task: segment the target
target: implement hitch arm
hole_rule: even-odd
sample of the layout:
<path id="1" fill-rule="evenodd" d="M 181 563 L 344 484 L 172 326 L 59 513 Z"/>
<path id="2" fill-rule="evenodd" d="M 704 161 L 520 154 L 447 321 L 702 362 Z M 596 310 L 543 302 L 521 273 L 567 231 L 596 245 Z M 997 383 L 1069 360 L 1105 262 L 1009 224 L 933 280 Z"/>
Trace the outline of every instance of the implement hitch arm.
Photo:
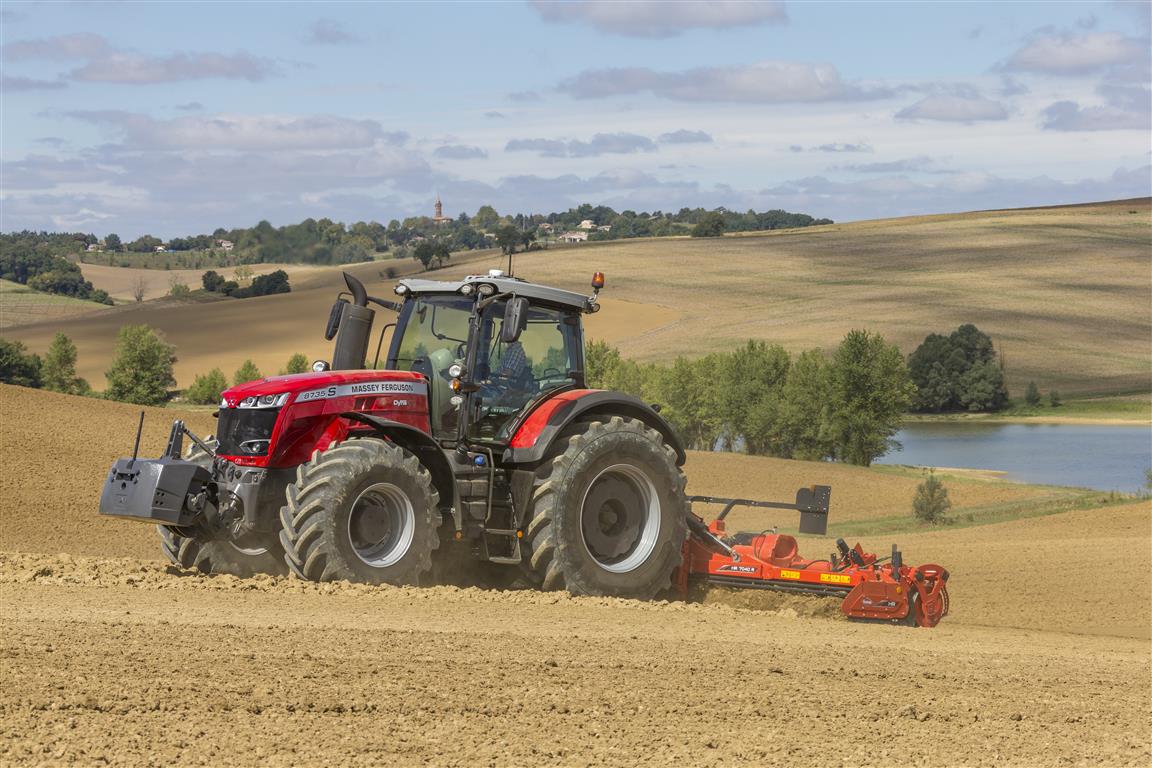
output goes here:
<path id="1" fill-rule="evenodd" d="M 819 535 L 825 535 L 827 531 L 827 523 L 831 490 L 830 486 L 814 485 L 798 489 L 794 503 L 774 502 L 706 496 L 689 496 L 688 501 L 711 504 L 725 504 L 724 508 L 716 519 L 723 520 L 737 506 L 779 509 L 789 509 L 801 512 L 800 533 Z"/>

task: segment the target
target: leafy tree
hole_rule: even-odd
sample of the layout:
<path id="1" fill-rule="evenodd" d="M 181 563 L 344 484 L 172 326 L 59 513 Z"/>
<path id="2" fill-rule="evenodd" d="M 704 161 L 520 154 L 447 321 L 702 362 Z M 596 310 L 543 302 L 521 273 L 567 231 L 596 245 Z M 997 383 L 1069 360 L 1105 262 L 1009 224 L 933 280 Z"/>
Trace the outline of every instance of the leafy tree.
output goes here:
<path id="1" fill-rule="evenodd" d="M 433 257 L 437 264 L 437 268 L 441 268 L 445 261 L 449 260 L 451 256 L 451 249 L 447 243 L 443 241 L 437 241 L 433 247 Z"/>
<path id="2" fill-rule="evenodd" d="M 722 404 L 719 395 L 719 388 L 715 386 L 715 374 L 720 365 L 719 355 L 710 355 L 693 361 L 680 357 L 668 368 L 661 370 L 656 381 L 656 391 L 664 407 L 663 415 L 674 424 L 686 446 L 702 450 L 712 450 L 721 436 L 724 421 Z"/>
<path id="3" fill-rule="evenodd" d="M 87 394 L 90 390 L 88 383 L 76 375 L 77 350 L 75 344 L 64 333 L 57 333 L 54 338 L 43 360 L 41 371 L 43 388 L 54 391 L 78 395 Z"/>
<path id="4" fill-rule="evenodd" d="M 428 240 L 424 240 L 419 242 L 413 250 L 412 254 L 413 258 L 420 262 L 425 271 L 429 270 L 432 262 L 435 256 L 435 249 L 432 243 Z"/>
<path id="5" fill-rule="evenodd" d="M 260 296 L 291 292 L 288 275 L 284 270 L 275 270 L 273 272 L 255 277 L 249 289 L 251 296 Z"/>
<path id="6" fill-rule="evenodd" d="M 106 236 L 105 241 L 105 249 L 111 252 L 118 252 L 122 250 L 122 243 L 121 239 L 118 235 L 113 233 Z"/>
<path id="7" fill-rule="evenodd" d="M 909 373 L 917 389 L 913 405 L 914 410 L 927 412 L 970 411 L 994 411 L 1003 408 L 1008 402 L 1002 367 L 998 363 L 991 338 L 971 324 L 964 324 L 948 336 L 931 333 L 908 358 Z"/>
<path id="8" fill-rule="evenodd" d="M 1025 401 L 1028 406 L 1032 407 L 1036 407 L 1040 405 L 1042 400 L 1040 390 L 1034 381 L 1030 381 L 1027 386 L 1025 394 Z"/>
<path id="9" fill-rule="evenodd" d="M 141 253 L 149 253 L 154 252 L 156 247 L 162 245 L 163 241 L 151 235 L 144 235 L 128 244 L 127 248 L 129 251 Z"/>
<path id="10" fill-rule="evenodd" d="M 169 296 L 176 298 L 186 298 L 190 293 L 190 289 L 187 284 L 183 283 L 178 276 L 174 275 L 169 278 Z"/>
<path id="11" fill-rule="evenodd" d="M 208 270 L 202 276 L 202 284 L 205 291 L 212 292 L 219 292 L 226 282 L 224 277 L 214 270 Z"/>
<path id="12" fill-rule="evenodd" d="M 716 212 L 710 212 L 705 214 L 693 228 L 691 232 L 691 237 L 720 237 L 723 233 L 725 229 L 725 220 L 723 214 Z"/>
<path id="13" fill-rule="evenodd" d="M 233 379 L 233 385 L 236 386 L 263 378 L 259 370 L 250 359 L 246 359 L 235 373 Z"/>
<path id="14" fill-rule="evenodd" d="M 1055 408 L 1062 406 L 1062 399 L 1058 391 L 1054 390 L 1050 390 L 1049 395 L 1049 403 L 1050 407 Z"/>
<path id="15" fill-rule="evenodd" d="M 221 393 L 228 388 L 228 383 L 222 371 L 218 368 L 214 368 L 209 373 L 196 376 L 192 384 L 185 392 L 185 399 L 192 404 L 213 405 L 220 403 Z"/>
<path id="16" fill-rule="evenodd" d="M 621 363 L 621 356 L 619 350 L 602 341 L 596 340 L 589 340 L 585 346 L 585 380 L 588 387 L 599 389 L 604 388 L 611 371 Z"/>
<path id="17" fill-rule="evenodd" d="M 303 353 L 295 353 L 290 358 L 285 368 L 280 375 L 304 373 L 309 371 L 310 367 L 308 359 Z"/>
<path id="18" fill-rule="evenodd" d="M 491 231 L 497 227 L 501 217 L 491 205 L 483 205 L 478 210 L 476 214 L 472 219 L 472 225 L 484 231 Z"/>
<path id="19" fill-rule="evenodd" d="M 42 365 L 40 357 L 32 353 L 27 353 L 24 344 L 18 341 L 10 341 L 0 338 L 0 382 L 24 387 L 39 388 L 41 384 L 41 371 Z"/>
<path id="20" fill-rule="evenodd" d="M 803 460 L 822 460 L 835 455 L 835 442 L 832 429 L 832 402 L 830 365 L 821 350 L 809 350 L 800 354 L 790 367 L 781 392 L 777 428 L 776 455 Z"/>
<path id="21" fill-rule="evenodd" d="M 106 396 L 112 400 L 148 405 L 157 405 L 167 400 L 169 390 L 176 384 L 172 369 L 176 359 L 174 347 L 164 341 L 158 333 L 146 325 L 126 325 L 119 330 L 114 360 L 105 375 L 108 381 Z"/>
<path id="22" fill-rule="evenodd" d="M 787 377 L 790 359 L 786 351 L 778 345 L 769 346 L 766 342 L 751 340 L 731 354 L 723 357 L 723 364 L 713 374 L 723 382 L 718 388 L 727 424 L 727 439 L 730 444 L 737 437 L 742 437 L 746 452 L 754 454 L 771 454 L 776 431 L 780 391 Z"/>
<path id="23" fill-rule="evenodd" d="M 1006 390 L 1002 368 L 993 359 L 975 364 L 962 374 L 959 379 L 959 403 L 971 412 L 987 412 L 1001 409 L 1006 402 Z"/>
<path id="24" fill-rule="evenodd" d="M 836 458 L 854 464 L 869 466 L 874 458 L 884 455 L 896 443 L 891 438 L 898 430 L 901 417 L 911 403 L 915 388 L 909 379 L 903 357 L 896 345 L 889 345 L 880 335 L 861 330 L 853 330 L 848 333 L 834 354 L 830 373 L 831 427 L 835 443 Z"/>
<path id="25" fill-rule="evenodd" d="M 496 233 L 496 243 L 505 255 L 509 255 L 515 253 L 517 246 L 521 244 L 521 232 L 513 225 L 507 224 L 500 227 Z"/>
<path id="26" fill-rule="evenodd" d="M 916 518 L 924 522 L 934 524 L 945 524 L 949 522 L 947 514 L 952 505 L 948 495 L 948 491 L 941 480 L 930 470 L 925 481 L 918 486 L 913 499 L 913 511 Z"/>

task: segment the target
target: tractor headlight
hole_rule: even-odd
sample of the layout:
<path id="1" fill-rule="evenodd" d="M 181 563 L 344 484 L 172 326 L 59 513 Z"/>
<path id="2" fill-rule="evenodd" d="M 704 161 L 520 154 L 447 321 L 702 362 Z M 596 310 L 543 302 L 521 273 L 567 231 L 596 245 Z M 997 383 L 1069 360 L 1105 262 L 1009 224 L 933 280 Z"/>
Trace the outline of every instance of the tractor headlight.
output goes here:
<path id="1" fill-rule="evenodd" d="M 312 363 L 311 368 L 313 372 L 325 372 L 329 370 L 330 366 L 328 362 L 323 360 L 318 360 Z"/>
<path id="2" fill-rule="evenodd" d="M 409 291 L 408 287 L 402 284 L 398 284 L 394 289 L 394 294 L 401 296 L 405 296 Z"/>
<path id="3" fill-rule="evenodd" d="M 496 289 L 494 285 L 488 284 L 480 284 L 477 289 L 479 294 L 486 297 L 494 294 Z"/>
<path id="4" fill-rule="evenodd" d="M 463 366 L 459 363 L 454 363 L 447 369 L 448 375 L 452 378 L 460 378 L 463 373 Z"/>
<path id="5" fill-rule="evenodd" d="M 283 406 L 289 397 L 289 393 L 278 393 L 269 395 L 245 397 L 239 404 L 238 408 L 277 408 Z"/>
<path id="6" fill-rule="evenodd" d="M 473 294 L 475 290 L 475 288 L 472 284 L 468 283 L 463 285 L 459 290 L 462 295 L 469 296 Z"/>

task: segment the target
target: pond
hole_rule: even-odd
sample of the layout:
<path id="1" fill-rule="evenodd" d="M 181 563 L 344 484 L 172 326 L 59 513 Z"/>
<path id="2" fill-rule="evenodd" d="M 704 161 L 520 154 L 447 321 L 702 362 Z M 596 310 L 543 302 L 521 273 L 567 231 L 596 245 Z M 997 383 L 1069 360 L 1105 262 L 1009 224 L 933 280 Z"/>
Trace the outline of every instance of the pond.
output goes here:
<path id="1" fill-rule="evenodd" d="M 902 451 L 892 452 L 874 463 L 1001 470 L 1007 472 L 1009 479 L 1030 483 L 1084 487 L 1108 491 L 1135 492 L 1144 487 L 1146 470 L 1152 467 L 1152 427 L 1136 425 L 1057 425 L 939 422 L 908 424 L 895 438 L 904 446 Z"/>

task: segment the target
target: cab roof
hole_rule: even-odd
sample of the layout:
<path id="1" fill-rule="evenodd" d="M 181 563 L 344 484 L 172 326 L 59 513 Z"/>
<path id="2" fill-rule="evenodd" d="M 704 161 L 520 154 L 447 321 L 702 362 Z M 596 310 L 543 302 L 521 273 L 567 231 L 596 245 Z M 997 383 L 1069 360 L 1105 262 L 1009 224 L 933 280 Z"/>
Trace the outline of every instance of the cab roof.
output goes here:
<path id="1" fill-rule="evenodd" d="M 508 276 L 500 272 L 500 274 L 478 275 L 470 275 L 458 281 L 440 281 L 417 278 L 407 278 L 399 280 L 399 285 L 407 288 L 407 292 L 413 295 L 436 293 L 459 293 L 462 287 L 469 284 L 477 286 L 484 284 L 492 285 L 497 293 L 510 293 L 527 298 L 534 303 L 543 303 L 583 312 L 594 312 L 595 303 L 587 296 L 574 292 L 529 282 L 522 279 Z"/>

